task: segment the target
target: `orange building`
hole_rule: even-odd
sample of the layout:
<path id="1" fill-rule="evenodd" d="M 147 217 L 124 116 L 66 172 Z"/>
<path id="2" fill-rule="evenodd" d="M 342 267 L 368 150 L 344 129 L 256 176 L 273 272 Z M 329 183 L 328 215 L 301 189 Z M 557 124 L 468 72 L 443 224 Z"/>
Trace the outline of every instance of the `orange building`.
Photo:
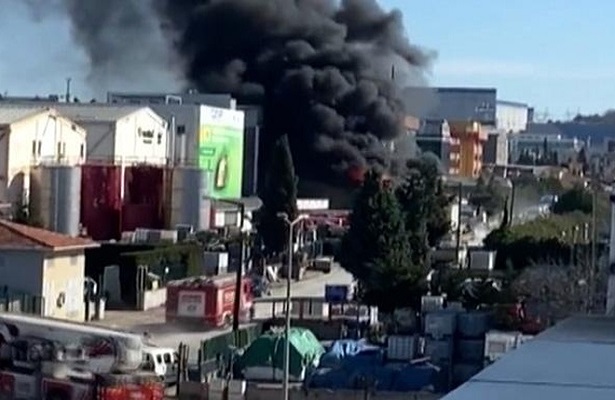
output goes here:
<path id="1" fill-rule="evenodd" d="M 455 152 L 459 154 L 457 160 L 458 168 L 457 168 L 459 176 L 475 178 L 480 175 L 482 168 L 483 146 L 487 139 L 487 133 L 479 122 L 449 122 L 451 137 L 459 140 L 456 144 L 457 149 L 452 149 L 451 153 Z"/>

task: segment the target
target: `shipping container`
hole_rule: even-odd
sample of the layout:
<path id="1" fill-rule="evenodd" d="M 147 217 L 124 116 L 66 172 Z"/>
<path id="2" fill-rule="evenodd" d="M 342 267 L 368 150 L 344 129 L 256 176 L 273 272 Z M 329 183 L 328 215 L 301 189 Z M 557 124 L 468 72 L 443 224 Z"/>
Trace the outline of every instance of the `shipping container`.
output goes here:
<path id="1" fill-rule="evenodd" d="M 122 231 L 131 231 L 137 228 L 162 229 L 165 227 L 165 216 L 167 193 L 167 169 L 160 167 L 144 165 L 126 167 L 124 173 L 124 194 L 121 221 L 121 225 Z"/>
<path id="2" fill-rule="evenodd" d="M 87 234 L 95 240 L 102 240 L 119 239 L 120 235 L 121 191 L 122 171 L 120 166 L 108 165 L 97 165 L 90 164 L 82 166 L 81 193 L 81 223 L 87 231 Z"/>
<path id="3" fill-rule="evenodd" d="M 236 281 L 235 276 L 231 275 L 209 278 L 205 277 L 191 278 L 176 281 L 172 281 L 167 284 L 166 323 L 182 323 L 197 324 L 212 328 L 225 326 L 232 323 Z M 244 279 L 242 285 L 242 292 L 240 308 L 240 320 L 249 321 L 249 311 L 253 303 L 250 279 Z"/>
<path id="4" fill-rule="evenodd" d="M 79 233 L 81 193 L 82 168 L 78 166 L 56 165 L 35 166 L 31 171 L 30 184 L 30 211 L 33 217 L 41 222 L 44 228 L 53 231 L 76 237 Z"/>
<path id="5" fill-rule="evenodd" d="M 442 311 L 437 311 L 426 314 L 424 324 L 424 331 L 427 336 L 437 339 L 440 339 L 446 337 L 450 337 L 454 335 L 456 331 L 457 313 L 459 312 L 447 310 L 440 310 Z"/>

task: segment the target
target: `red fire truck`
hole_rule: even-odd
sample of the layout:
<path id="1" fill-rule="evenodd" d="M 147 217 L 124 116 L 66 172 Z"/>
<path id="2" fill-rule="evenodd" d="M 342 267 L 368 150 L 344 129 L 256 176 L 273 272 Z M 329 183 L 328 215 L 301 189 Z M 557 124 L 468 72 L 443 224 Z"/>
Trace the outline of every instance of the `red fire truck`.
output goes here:
<path id="1" fill-rule="evenodd" d="M 0 399 L 41 400 L 127 400 L 131 399 L 162 400 L 164 396 L 164 386 L 155 373 L 142 371 L 142 336 L 63 321 L 0 312 Z"/>
<path id="2" fill-rule="evenodd" d="M 191 278 L 169 282 L 167 286 L 166 321 L 173 323 L 195 323 L 213 328 L 222 327 L 232 323 L 235 297 L 236 276 L 232 274 L 209 278 L 205 277 Z M 250 278 L 243 278 L 241 285 L 240 308 L 240 320 L 249 321 L 249 311 L 253 304 L 253 297 Z"/>

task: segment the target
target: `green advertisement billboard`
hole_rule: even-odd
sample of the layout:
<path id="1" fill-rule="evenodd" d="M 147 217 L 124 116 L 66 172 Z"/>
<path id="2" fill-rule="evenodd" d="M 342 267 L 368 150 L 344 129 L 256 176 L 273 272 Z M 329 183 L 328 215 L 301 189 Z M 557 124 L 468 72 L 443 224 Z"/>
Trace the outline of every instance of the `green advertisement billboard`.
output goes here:
<path id="1" fill-rule="evenodd" d="M 240 111 L 203 106 L 201 108 L 198 147 L 198 164 L 200 168 L 208 172 L 208 196 L 217 199 L 241 199 L 244 150 L 244 113 Z"/>

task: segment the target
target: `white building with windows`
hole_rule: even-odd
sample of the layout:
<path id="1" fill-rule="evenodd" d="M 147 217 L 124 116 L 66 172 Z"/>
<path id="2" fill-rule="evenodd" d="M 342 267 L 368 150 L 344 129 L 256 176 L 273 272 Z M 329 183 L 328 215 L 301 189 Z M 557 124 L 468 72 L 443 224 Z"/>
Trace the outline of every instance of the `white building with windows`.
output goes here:
<path id="1" fill-rule="evenodd" d="M 87 132 L 87 140 L 86 159 L 90 162 L 111 162 L 119 164 L 147 163 L 157 165 L 165 165 L 168 160 L 168 122 L 149 107 L 138 105 L 134 106 L 128 105 L 57 103 L 56 108 L 64 116 L 76 122 L 85 128 Z"/>
<path id="2" fill-rule="evenodd" d="M 61 163 L 67 165 L 78 165 L 84 161 L 86 146 L 86 132 L 84 128 L 61 114 L 56 109 L 43 106 L 25 106 L 0 103 L 0 203 L 12 205 L 25 203 L 29 190 L 30 171 L 31 167 L 45 163 Z"/>
<path id="3" fill-rule="evenodd" d="M 530 108 L 527 104 L 501 100 L 497 100 L 496 105 L 496 127 L 497 129 L 506 133 L 516 133 L 527 130 L 528 122 L 531 113 Z"/>

